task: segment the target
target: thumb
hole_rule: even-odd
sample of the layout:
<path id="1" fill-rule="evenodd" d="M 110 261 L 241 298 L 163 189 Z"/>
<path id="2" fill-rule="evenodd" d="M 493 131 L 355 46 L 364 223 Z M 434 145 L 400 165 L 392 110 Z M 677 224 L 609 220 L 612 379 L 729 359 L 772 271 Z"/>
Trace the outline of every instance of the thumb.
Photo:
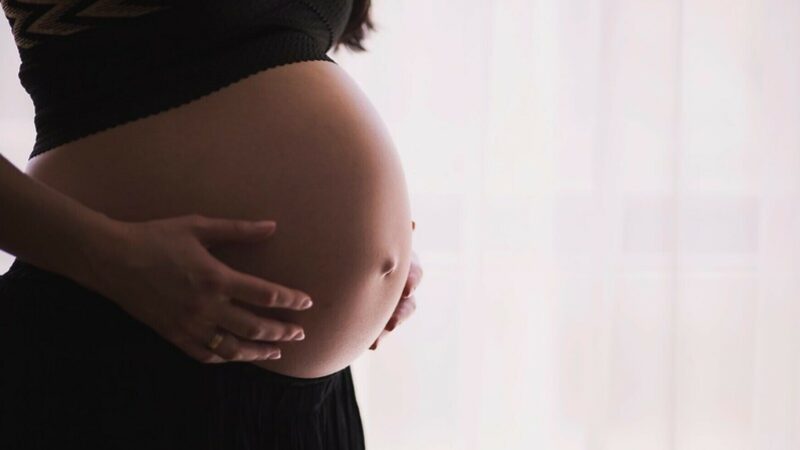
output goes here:
<path id="1" fill-rule="evenodd" d="M 207 245 L 211 245 L 225 241 L 252 241 L 262 239 L 274 233 L 276 226 L 276 222 L 267 220 L 263 221 L 252 221 L 248 220 L 215 218 L 202 217 L 193 222 L 192 228 L 200 241 Z"/>

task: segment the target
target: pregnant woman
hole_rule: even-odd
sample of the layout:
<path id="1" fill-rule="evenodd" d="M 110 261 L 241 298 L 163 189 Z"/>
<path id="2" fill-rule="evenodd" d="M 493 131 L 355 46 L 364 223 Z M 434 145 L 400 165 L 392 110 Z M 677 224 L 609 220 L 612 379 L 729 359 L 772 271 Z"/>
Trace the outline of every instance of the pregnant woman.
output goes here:
<path id="1" fill-rule="evenodd" d="M 413 225 L 403 169 L 383 122 L 357 85 L 326 53 L 342 44 L 356 51 L 370 28 L 369 0 L 1 0 L 22 60 L 19 77 L 35 106 L 36 141 L 24 174 L 0 157 L 0 248 L 16 256 L 9 271 L 0 277 L 0 449 L 364 449 L 364 437 L 349 364 L 415 310 L 412 293 L 423 273 L 411 248 Z"/>

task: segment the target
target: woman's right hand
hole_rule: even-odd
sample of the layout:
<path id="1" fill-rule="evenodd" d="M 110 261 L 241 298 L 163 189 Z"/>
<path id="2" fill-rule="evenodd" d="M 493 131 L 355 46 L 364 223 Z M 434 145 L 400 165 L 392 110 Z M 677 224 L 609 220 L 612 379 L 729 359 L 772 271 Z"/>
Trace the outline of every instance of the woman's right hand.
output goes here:
<path id="1" fill-rule="evenodd" d="M 254 221 L 214 218 L 194 214 L 179 217 L 138 222 L 113 221 L 115 243 L 123 243 L 90 255 L 90 273 L 86 283 L 96 291 L 112 300 L 132 316 L 149 326 L 164 338 L 198 361 L 208 363 L 231 361 L 248 361 L 280 358 L 280 350 L 274 341 L 304 339 L 303 330 L 300 326 L 260 316 L 232 303 L 231 298 L 258 306 L 303 310 L 303 302 L 311 297 L 300 290 L 279 285 L 255 276 L 236 271 L 215 258 L 207 249 L 213 245 L 224 242 L 250 242 L 264 239 L 274 233 L 275 221 Z M 213 351 L 207 344 L 218 331 L 224 338 Z"/>

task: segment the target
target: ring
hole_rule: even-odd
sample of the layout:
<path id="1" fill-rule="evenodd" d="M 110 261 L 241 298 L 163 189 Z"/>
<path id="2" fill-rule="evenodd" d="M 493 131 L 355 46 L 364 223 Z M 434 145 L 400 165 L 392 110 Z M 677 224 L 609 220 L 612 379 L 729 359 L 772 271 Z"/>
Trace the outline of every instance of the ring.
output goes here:
<path id="1" fill-rule="evenodd" d="M 216 331 L 214 335 L 207 344 L 208 348 L 212 349 L 210 350 L 215 350 L 220 344 L 224 338 L 224 334 L 217 332 Z"/>

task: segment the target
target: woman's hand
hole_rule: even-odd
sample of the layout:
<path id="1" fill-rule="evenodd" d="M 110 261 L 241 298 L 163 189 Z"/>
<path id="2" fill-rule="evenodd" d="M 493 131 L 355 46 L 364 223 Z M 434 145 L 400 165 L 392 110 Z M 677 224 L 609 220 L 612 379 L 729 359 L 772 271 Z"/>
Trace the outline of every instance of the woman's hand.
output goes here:
<path id="1" fill-rule="evenodd" d="M 416 303 L 413 294 L 422 279 L 422 271 L 417 254 L 412 249 L 410 268 L 405 286 L 401 298 L 385 328 L 370 348 L 371 351 L 376 349 L 381 338 L 393 330 L 398 325 L 406 320 L 416 309 Z"/>
<path id="2" fill-rule="evenodd" d="M 258 277 L 236 271 L 212 256 L 207 249 L 212 245 L 226 241 L 249 242 L 265 239 L 275 231 L 275 221 L 261 222 L 204 217 L 199 215 L 187 215 L 182 217 L 136 222 L 114 222 L 114 245 L 90 255 L 90 273 L 86 275 L 86 284 L 116 303 L 133 317 L 148 325 L 164 338 L 200 362 L 248 361 L 280 358 L 280 349 L 273 341 L 304 339 L 303 330 L 300 326 L 262 317 L 232 303 L 231 298 L 262 307 L 275 307 L 303 310 L 303 302 L 311 297 L 304 292 L 270 282 Z M 214 336 L 218 333 L 223 337 L 221 341 Z"/>

